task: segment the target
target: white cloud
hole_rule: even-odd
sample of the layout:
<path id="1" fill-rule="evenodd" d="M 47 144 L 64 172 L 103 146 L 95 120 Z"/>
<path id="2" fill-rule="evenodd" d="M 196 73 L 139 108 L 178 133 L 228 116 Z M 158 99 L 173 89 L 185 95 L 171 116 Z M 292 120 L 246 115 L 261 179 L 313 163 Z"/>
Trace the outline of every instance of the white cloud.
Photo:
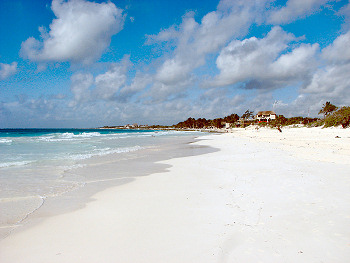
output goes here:
<path id="1" fill-rule="evenodd" d="M 174 26 L 162 31 L 157 35 L 149 36 L 147 44 L 153 44 L 159 42 L 168 42 L 173 50 L 165 55 L 154 76 L 154 84 L 150 90 L 150 95 L 155 96 L 155 100 L 165 100 L 174 97 L 177 93 L 186 91 L 190 86 L 186 87 L 181 84 L 190 79 L 196 79 L 199 73 L 194 70 L 206 65 L 209 55 L 214 55 L 221 50 L 216 62 L 219 73 L 211 84 L 221 86 L 238 84 L 247 89 L 269 90 L 293 86 L 307 86 L 319 65 L 319 44 L 300 44 L 300 39 L 284 31 L 279 27 L 274 27 L 268 35 L 261 39 L 253 37 L 242 41 L 238 39 L 246 34 L 250 26 L 254 24 L 271 23 L 275 24 L 291 22 L 318 12 L 323 8 L 329 8 L 328 4 L 336 0 L 289 0 L 284 6 L 266 11 L 266 7 L 274 2 L 269 0 L 259 1 L 241 1 L 221 0 L 216 11 L 208 13 L 199 21 L 195 21 L 193 12 L 186 14 L 179 26 Z M 335 43 L 334 51 L 340 48 L 340 44 Z M 344 39 L 342 45 L 346 45 L 347 39 Z M 346 50 L 344 54 L 350 52 Z"/>
<path id="2" fill-rule="evenodd" d="M 302 88 L 301 93 L 309 94 L 322 100 L 329 100 L 339 105 L 349 105 L 350 101 L 350 81 L 349 77 L 350 67 L 350 54 L 349 50 L 350 36 L 350 31 L 339 36 L 332 44 L 322 50 L 321 56 L 325 61 L 325 66 L 317 70 L 313 75 L 309 83 Z"/>
<path id="3" fill-rule="evenodd" d="M 288 53 L 289 44 L 293 41 L 297 40 L 292 34 L 288 34 L 279 27 L 274 27 L 265 38 L 259 39 L 254 37 L 240 41 L 236 40 L 232 41 L 228 46 L 223 49 L 217 59 L 216 63 L 220 73 L 213 82 L 213 85 L 228 85 L 242 82 L 246 83 L 246 88 L 254 88 L 269 89 L 280 88 L 289 84 L 304 80 L 315 66 L 314 56 L 318 48 L 318 44 L 310 45 L 301 45 Z"/>
<path id="4" fill-rule="evenodd" d="M 248 109 L 256 111 L 270 109 L 287 116 L 306 115 L 315 116 L 326 99 L 339 106 L 350 102 L 348 73 L 350 57 L 348 48 L 349 32 L 338 37 L 332 45 L 320 51 L 317 43 L 313 44 L 300 44 L 300 39 L 278 27 L 274 27 L 265 37 L 245 37 L 251 25 L 258 26 L 267 21 L 271 23 L 287 23 L 314 13 L 323 8 L 329 1 L 291 0 L 283 7 L 266 12 L 265 5 L 275 1 L 269 0 L 256 1 L 236 0 L 222 0 L 215 11 L 207 14 L 201 19 L 195 19 L 195 15 L 192 11 L 185 15 L 179 25 L 173 25 L 155 35 L 149 36 L 145 43 L 162 52 L 163 56 L 144 68 L 151 68 L 150 71 L 144 71 L 131 63 L 127 55 L 121 62 L 109 64 L 109 68 L 99 72 L 106 64 L 93 67 L 94 73 L 85 73 L 86 67 L 71 77 L 71 88 L 72 96 L 65 97 L 61 96 L 19 100 L 12 104 L 0 102 L 0 110 L 7 116 L 15 116 L 23 119 L 40 120 L 35 123 L 64 123 L 71 126 L 91 126 L 125 124 L 131 122 L 151 124 L 155 123 L 172 124 L 190 117 L 216 118 L 234 113 L 241 114 Z M 122 29 L 124 21 L 123 13 L 111 3 L 98 4 L 81 0 L 60 1 L 54 0 L 52 8 L 57 18 L 52 21 L 49 29 L 40 28 L 42 39 L 29 38 L 22 46 L 22 54 L 36 62 L 67 61 L 74 63 L 89 63 L 97 60 L 109 44 L 111 36 Z M 342 14 L 348 14 L 349 6 L 342 8 Z M 265 25 L 258 30 L 263 30 L 270 27 Z M 212 85 L 206 85 L 209 81 Z M 251 33 L 255 32 L 253 27 Z"/>
<path id="5" fill-rule="evenodd" d="M 137 71 L 134 77 L 133 77 L 129 83 L 128 78 L 129 70 L 132 66 L 132 65 L 127 54 L 119 63 L 110 63 L 108 70 L 95 76 L 90 73 L 76 73 L 71 78 L 71 91 L 74 95 L 74 99 L 70 105 L 72 106 L 76 106 L 88 103 L 93 103 L 97 101 L 113 101 L 126 102 L 137 93 L 141 93 L 153 79 L 148 75 Z"/>
<path id="6" fill-rule="evenodd" d="M 345 30 L 349 30 L 350 28 L 350 3 L 346 4 L 348 5 L 343 6 L 339 12 L 337 13 L 340 15 L 344 17 L 345 22 L 343 26 L 343 27 Z"/>
<path id="7" fill-rule="evenodd" d="M 181 24 L 177 27 L 173 26 L 166 30 L 161 31 L 158 35 L 153 36 L 149 36 L 147 43 L 149 44 L 166 41 L 176 46 L 169 55 L 163 57 L 164 60 L 157 70 L 155 77 L 155 83 L 152 90 L 158 89 L 159 93 L 159 97 L 165 99 L 182 89 L 182 84 L 187 82 L 193 78 L 191 73 L 197 68 L 206 64 L 207 56 L 217 52 L 234 37 L 238 37 L 244 35 L 250 26 L 259 16 L 260 12 L 264 6 L 266 1 L 260 1 L 256 3 L 244 1 L 228 1 L 224 0 L 219 3 L 216 11 L 210 12 L 203 17 L 200 22 L 196 22 L 193 12 L 189 12 L 184 16 Z"/>
<path id="8" fill-rule="evenodd" d="M 110 70 L 103 74 L 99 75 L 95 78 L 95 81 L 96 87 L 94 91 L 98 98 L 107 99 L 111 99 L 120 88 L 125 84 L 126 80 L 125 70 L 119 66 L 114 64 L 113 64 L 110 69 Z"/>
<path id="9" fill-rule="evenodd" d="M 307 16 L 312 14 L 320 10 L 322 6 L 326 5 L 329 2 L 333 2 L 336 0 L 288 0 L 286 5 L 279 9 L 272 10 L 267 18 L 267 22 L 274 24 L 283 24 L 288 23 Z"/>
<path id="10" fill-rule="evenodd" d="M 17 72 L 17 62 L 12 62 L 14 63 L 8 64 L 0 63 L 0 80 L 3 80 L 13 75 Z"/>
<path id="11" fill-rule="evenodd" d="M 115 63 L 111 64 L 110 69 L 106 72 L 97 76 L 95 79 L 94 97 L 106 100 L 114 99 L 118 91 L 125 85 L 127 78 L 126 74 L 131 64 L 130 59 L 129 61 L 129 56 L 125 56 L 121 63 Z"/>
<path id="12" fill-rule="evenodd" d="M 119 9 L 111 2 L 100 4 L 83 0 L 71 0 L 67 1 L 59 0 L 53 0 L 51 8 L 57 18 L 52 21 L 49 32 L 47 32 L 41 27 L 39 28 L 42 40 L 38 40 L 32 37 L 22 43 L 21 53 L 23 57 L 39 62 L 62 61 L 67 61 L 75 63 L 83 63 L 88 64 L 98 59 L 109 45 L 112 36 L 122 30 L 124 22 L 124 17 L 121 9 Z"/>
<path id="13" fill-rule="evenodd" d="M 118 100 L 123 102 L 127 102 L 131 97 L 138 93 L 142 93 L 146 88 L 152 81 L 152 77 L 149 75 L 138 72 L 137 72 L 131 84 L 123 87 L 118 95 Z"/>
<path id="14" fill-rule="evenodd" d="M 18 95 L 16 101 L 0 103 L 0 119 L 3 118 L 4 124 L 8 127 L 36 127 L 34 128 L 43 127 L 58 127 L 54 120 L 59 119 L 67 108 L 61 108 L 61 103 L 54 99 L 43 96 L 38 97 L 40 98 L 29 98 L 25 95 Z"/>
<path id="15" fill-rule="evenodd" d="M 350 64 L 343 65 L 336 65 L 328 66 L 324 69 L 320 69 L 315 72 L 309 85 L 306 86 L 303 90 L 303 92 L 308 93 L 320 94 L 335 97 L 333 98 L 342 96 L 342 91 L 346 95 L 345 93 L 349 93 L 350 87 L 350 80 L 348 77 L 350 70 Z"/>
<path id="16" fill-rule="evenodd" d="M 163 42 L 173 40 L 178 38 L 179 36 L 179 31 L 173 26 L 171 26 L 171 27 L 161 31 L 156 35 L 146 35 L 147 39 L 145 43 L 146 45 L 150 45 L 155 44 L 159 42 Z"/>
<path id="17" fill-rule="evenodd" d="M 350 70 L 350 60 L 347 45 L 348 47 L 349 31 L 334 40 L 334 42 L 322 50 L 320 58 L 324 60 L 319 62 L 319 68 L 314 71 L 310 77 L 309 81 L 304 83 L 297 98 L 290 103 L 277 105 L 276 111 L 280 111 L 288 116 L 294 116 L 298 115 L 305 116 L 317 116 L 318 111 L 321 109 L 323 103 L 329 101 L 338 106 L 350 105 L 350 80 L 348 77 Z"/>
<path id="18" fill-rule="evenodd" d="M 340 106 L 349 105 L 350 101 L 350 80 L 348 77 L 350 70 L 350 63 L 347 64 L 327 66 L 325 69 L 320 69 L 316 71 L 311 80 L 310 83 L 301 90 L 302 93 L 309 98 L 308 105 L 316 104 L 314 103 L 321 102 L 330 101 L 334 104 Z"/>
<path id="19" fill-rule="evenodd" d="M 332 63 L 349 63 L 350 61 L 350 31 L 348 31 L 348 32 L 342 35 L 341 35 L 337 38 L 335 40 L 331 45 L 325 48 L 322 52 L 323 54 L 322 53 L 323 58 L 327 60 Z"/>
<path id="20" fill-rule="evenodd" d="M 169 85 L 167 86 L 173 85 L 189 77 L 189 73 L 191 72 L 193 68 L 193 64 L 197 63 L 196 62 L 192 62 L 184 61 L 184 59 L 172 58 L 174 59 L 169 59 L 165 61 L 156 74 L 155 78 L 160 82 L 165 85 Z"/>
<path id="21" fill-rule="evenodd" d="M 153 84 L 149 91 L 143 96 L 145 97 L 147 102 L 152 104 L 153 103 L 159 103 L 163 101 L 170 100 L 180 97 L 184 95 L 184 93 L 183 93 L 188 86 L 189 81 L 185 80 L 184 82 L 179 82 L 175 84 L 171 85 L 172 84 L 165 84 L 159 81 L 153 82 Z"/>
<path id="22" fill-rule="evenodd" d="M 242 1 L 221 1 L 217 10 L 209 13 L 202 18 L 200 23 L 196 22 L 193 13 L 189 13 L 185 15 L 181 24 L 177 30 L 173 27 L 163 31 L 158 36 L 153 36 L 153 40 L 164 41 L 175 40 L 176 44 L 176 48 L 172 57 L 166 60 L 159 69 L 156 77 L 162 82 L 170 84 L 182 79 L 190 72 L 194 69 L 204 64 L 206 60 L 206 55 L 216 52 L 232 38 L 240 36 L 246 32 L 254 19 L 256 14 L 255 5 Z"/>
<path id="23" fill-rule="evenodd" d="M 309 45 L 311 44 L 303 44 L 298 47 L 294 49 L 290 52 L 282 55 L 275 61 L 271 65 L 272 77 L 277 77 L 275 78 L 287 81 L 293 80 L 299 80 L 297 81 L 304 80 L 308 77 L 310 72 L 312 72 L 315 68 L 317 63 L 315 59 L 316 52 L 319 48 L 318 44 Z"/>
<path id="24" fill-rule="evenodd" d="M 72 81 L 71 88 L 71 92 L 72 92 L 74 96 L 74 101 L 70 102 L 70 106 L 75 106 L 81 103 L 89 101 L 91 98 L 91 86 L 93 85 L 94 81 L 93 75 L 89 73 L 83 74 L 85 73 L 77 73 L 71 77 L 71 83 Z"/>
<path id="25" fill-rule="evenodd" d="M 216 61 L 217 66 L 220 71 L 220 75 L 217 79 L 217 84 L 226 85 L 242 81 L 248 78 L 257 77 L 262 77 L 269 73 L 266 69 L 266 64 L 272 64 L 280 54 L 284 50 L 288 47 L 288 43 L 296 38 L 291 34 L 288 34 L 278 27 L 274 27 L 265 38 L 261 39 L 254 37 L 249 38 L 242 41 L 238 40 L 234 40 L 226 47 L 221 51 Z"/>

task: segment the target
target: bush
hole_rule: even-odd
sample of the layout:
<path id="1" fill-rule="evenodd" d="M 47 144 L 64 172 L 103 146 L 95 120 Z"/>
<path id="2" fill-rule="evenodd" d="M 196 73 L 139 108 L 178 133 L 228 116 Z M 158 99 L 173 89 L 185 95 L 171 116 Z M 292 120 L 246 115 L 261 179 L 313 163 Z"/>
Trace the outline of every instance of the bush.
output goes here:
<path id="1" fill-rule="evenodd" d="M 317 120 L 313 122 L 308 124 L 307 126 L 310 127 L 319 127 L 324 125 L 324 119 L 317 119 Z"/>

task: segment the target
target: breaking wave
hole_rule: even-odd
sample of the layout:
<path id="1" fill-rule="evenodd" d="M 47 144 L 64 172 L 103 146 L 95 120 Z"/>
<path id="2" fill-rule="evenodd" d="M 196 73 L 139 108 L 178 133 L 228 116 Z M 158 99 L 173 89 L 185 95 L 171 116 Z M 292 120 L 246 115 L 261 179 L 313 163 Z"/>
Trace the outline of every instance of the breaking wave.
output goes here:
<path id="1" fill-rule="evenodd" d="M 71 156 L 72 159 L 75 160 L 80 160 L 87 159 L 91 158 L 95 156 L 102 156 L 110 154 L 120 153 L 124 153 L 136 151 L 144 148 L 139 146 L 133 146 L 135 147 L 130 147 L 114 149 L 108 148 L 100 149 L 93 151 L 89 153 L 77 154 Z"/>

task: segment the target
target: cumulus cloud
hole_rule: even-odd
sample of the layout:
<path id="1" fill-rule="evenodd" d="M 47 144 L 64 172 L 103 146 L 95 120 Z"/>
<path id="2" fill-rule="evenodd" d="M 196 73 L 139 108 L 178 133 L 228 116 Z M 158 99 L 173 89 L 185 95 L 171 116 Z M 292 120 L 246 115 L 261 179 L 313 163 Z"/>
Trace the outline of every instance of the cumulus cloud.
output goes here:
<path id="1" fill-rule="evenodd" d="M 83 63 L 88 64 L 98 59 L 109 45 L 112 36 L 122 30 L 124 22 L 124 17 L 121 9 L 119 9 L 111 2 L 101 4 L 82 0 L 71 0 L 67 1 L 61 0 L 53 0 L 51 8 L 57 18 L 51 22 L 49 33 L 42 27 L 39 28 L 41 35 L 41 41 L 31 37 L 22 43 L 21 53 L 23 57 L 39 62 L 49 62 L 56 61 L 63 62 L 67 61 L 75 63 Z"/>
<path id="2" fill-rule="evenodd" d="M 168 100 L 173 100 L 176 98 L 183 97 L 187 88 L 192 84 L 193 84 L 193 79 L 189 78 L 177 82 L 173 84 L 166 84 L 159 81 L 153 81 L 153 85 L 145 96 L 146 97 L 148 102 L 151 103 L 157 102 L 157 103 Z"/>
<path id="3" fill-rule="evenodd" d="M 162 57 L 162 61 L 156 69 L 154 76 L 154 81 L 149 93 L 154 101 L 171 100 L 184 94 L 187 88 L 189 88 L 197 77 L 194 71 L 198 68 L 206 65 L 208 56 L 215 54 L 233 38 L 244 36 L 247 32 L 252 23 L 258 19 L 268 0 L 255 2 L 239 0 L 237 1 L 221 0 L 218 5 L 216 10 L 207 14 L 197 23 L 194 12 L 189 12 L 183 16 L 182 23 L 177 26 L 172 26 L 167 29 L 163 30 L 156 35 L 148 36 L 147 44 L 168 44 L 172 47 L 167 54 Z"/>
<path id="4" fill-rule="evenodd" d="M 95 76 L 90 73 L 81 73 L 81 72 L 74 74 L 71 78 L 71 91 L 74 98 L 70 105 L 75 106 L 86 103 L 86 102 L 91 103 L 98 101 L 113 101 L 126 102 L 137 93 L 141 93 L 147 86 L 151 82 L 152 78 L 148 75 L 137 71 L 134 77 L 128 82 L 129 70 L 132 66 L 128 54 L 118 63 L 110 63 L 108 70 Z"/>
<path id="5" fill-rule="evenodd" d="M 72 84 L 71 85 L 71 93 L 72 91 L 74 97 L 74 101 L 70 104 L 71 106 L 75 106 L 79 103 L 81 103 L 89 101 L 91 97 L 91 86 L 93 85 L 94 81 L 93 75 L 89 73 L 77 73 L 72 76 L 71 79 Z"/>
<path id="6" fill-rule="evenodd" d="M 348 77 L 350 70 L 350 59 L 347 46 L 348 46 L 349 32 L 348 32 L 335 39 L 333 43 L 321 51 L 319 65 L 310 75 L 309 80 L 304 82 L 300 89 L 298 97 L 293 101 L 289 103 L 283 103 L 283 102 L 276 104 L 276 111 L 287 116 L 295 115 L 308 116 L 316 116 L 323 103 L 329 101 L 338 106 L 349 105 L 350 99 L 350 81 Z"/>
<path id="7" fill-rule="evenodd" d="M 268 23 L 277 24 L 283 24 L 288 23 L 307 16 L 312 14 L 320 10 L 322 6 L 323 6 L 330 2 L 334 2 L 334 0 L 288 0 L 287 5 L 280 8 L 272 10 L 268 16 L 267 21 Z"/>
<path id="8" fill-rule="evenodd" d="M 348 76 L 350 71 L 350 55 L 349 50 L 350 31 L 335 39 L 332 44 L 322 50 L 321 56 L 325 61 L 325 66 L 317 70 L 313 75 L 310 82 L 306 85 L 305 85 L 301 91 L 306 94 L 310 94 L 315 97 L 325 100 L 330 100 L 334 103 L 337 103 L 341 105 L 345 105 L 349 104 L 350 98 L 350 80 Z"/>
<path id="9" fill-rule="evenodd" d="M 150 75 L 137 72 L 131 84 L 127 85 L 124 86 L 120 91 L 118 95 L 118 100 L 122 102 L 126 102 L 132 97 L 136 94 L 141 93 L 145 90 L 147 86 L 151 84 L 152 80 L 152 78 Z"/>
<path id="10" fill-rule="evenodd" d="M 0 63 L 0 80 L 3 80 L 13 75 L 17 72 L 17 62 L 12 62 L 14 63 L 8 64 Z"/>
<path id="11" fill-rule="evenodd" d="M 300 44 L 300 39 L 276 26 L 264 37 L 245 37 L 253 23 L 257 26 L 265 23 L 284 24 L 317 12 L 331 1 L 289 0 L 285 6 L 269 10 L 265 8 L 272 0 L 253 1 L 239 0 L 221 0 L 216 10 L 207 14 L 201 19 L 197 19 L 193 11 L 184 15 L 180 24 L 171 26 L 155 35 L 148 36 L 147 44 L 160 49 L 163 55 L 154 60 L 150 72 L 131 64 L 128 55 L 119 63 L 110 63 L 108 68 L 100 72 L 89 73 L 82 69 L 71 77 L 71 95 L 67 99 L 62 96 L 42 98 L 36 100 L 20 99 L 12 104 L 0 102 L 0 111 L 12 112 L 17 117 L 43 119 L 59 121 L 76 126 L 77 120 L 81 120 L 79 125 L 92 126 L 120 124 L 132 122 L 151 124 L 155 123 L 172 124 L 190 117 L 216 118 L 236 113 L 241 115 L 246 110 L 260 110 L 273 109 L 279 114 L 290 116 L 310 114 L 314 117 L 327 99 L 336 105 L 349 104 L 350 99 L 348 78 L 350 55 L 347 47 L 349 42 L 349 32 L 339 36 L 329 47 L 319 50 L 318 44 Z M 36 62 L 67 61 L 74 63 L 90 63 L 98 59 L 109 44 L 111 36 L 123 28 L 124 18 L 121 11 L 110 2 L 101 4 L 78 0 L 60 1 L 53 0 L 52 8 L 56 16 L 48 29 L 40 27 L 41 39 L 30 38 L 22 44 L 22 55 Z M 349 4 L 340 13 L 348 16 Z M 100 71 L 105 64 L 92 68 Z M 286 87 L 291 90 L 274 90 Z M 201 89 L 201 83 L 206 88 Z"/>
<path id="12" fill-rule="evenodd" d="M 235 40 L 222 50 L 216 61 L 217 66 L 221 73 L 215 79 L 212 84 L 220 86 L 234 84 L 241 82 L 245 83 L 246 88 L 274 89 L 306 79 L 311 70 L 315 67 L 314 55 L 318 49 L 318 44 L 310 45 L 304 44 L 288 52 L 289 44 L 293 41 L 297 40 L 294 35 L 285 32 L 279 27 L 274 27 L 265 38 L 259 39 L 254 37 L 240 41 Z"/>
<path id="13" fill-rule="evenodd" d="M 181 24 L 161 31 L 158 35 L 149 36 L 147 43 L 151 44 L 168 42 L 172 47 L 172 51 L 163 57 L 163 61 L 157 69 L 154 79 L 154 83 L 151 89 L 151 95 L 156 94 L 159 100 L 169 99 L 179 92 L 183 92 L 187 88 L 180 88 L 186 80 L 196 78 L 195 70 L 206 64 L 208 55 L 220 53 L 216 61 L 217 68 L 220 72 L 211 83 L 211 85 L 222 86 L 237 84 L 248 89 L 271 90 L 295 85 L 304 87 L 310 84 L 313 75 L 319 65 L 319 47 L 318 43 L 310 44 L 299 44 L 300 39 L 291 34 L 284 31 L 279 27 L 274 27 L 265 38 L 259 39 L 254 37 L 242 40 L 237 40 L 246 34 L 251 25 L 267 23 L 278 24 L 285 24 L 318 12 L 323 8 L 327 8 L 335 0 L 288 0 L 285 6 L 269 9 L 265 9 L 274 1 L 239 1 L 221 0 L 216 11 L 208 13 L 198 23 L 194 18 L 194 13 L 190 12 L 184 16 Z M 348 41 L 345 35 L 344 39 L 340 39 L 334 43 L 333 54 L 325 51 L 323 56 L 332 56 L 335 60 L 335 52 Z M 348 9 L 344 7 L 342 13 L 346 13 Z"/>
<path id="14" fill-rule="evenodd" d="M 147 44 L 162 43 L 166 42 L 172 45 L 172 52 L 163 57 L 163 61 L 158 68 L 154 76 L 154 83 L 149 93 L 156 101 L 169 99 L 186 90 L 186 81 L 196 78 L 194 71 L 207 63 L 208 55 L 220 53 L 216 61 L 217 68 L 220 72 L 211 85 L 222 86 L 233 84 L 239 84 L 247 89 L 259 89 L 263 90 L 281 88 L 292 85 L 309 83 L 312 75 L 318 65 L 317 59 L 319 48 L 318 44 L 296 44 L 300 39 L 284 31 L 279 27 L 274 27 L 265 38 L 259 39 L 254 37 L 243 40 L 232 40 L 244 36 L 251 25 L 255 23 L 259 24 L 265 22 L 277 24 L 290 22 L 318 11 L 328 3 L 333 1 L 325 0 L 289 0 L 286 5 L 266 12 L 266 7 L 272 2 L 268 0 L 255 2 L 221 0 L 216 10 L 205 15 L 198 23 L 194 18 L 194 12 L 189 12 L 184 16 L 181 24 L 161 31 L 158 35 L 148 36 Z"/>
<path id="15" fill-rule="evenodd" d="M 94 95 L 98 98 L 105 100 L 109 100 L 115 98 L 117 92 L 125 85 L 127 78 L 126 74 L 129 67 L 130 67 L 131 63 L 128 56 L 125 56 L 121 63 L 112 63 L 109 70 L 106 72 L 97 76 L 95 79 L 95 84 Z"/>
<path id="16" fill-rule="evenodd" d="M 303 90 L 303 92 L 308 93 L 321 94 L 328 97 L 335 98 L 345 96 L 348 98 L 350 98 L 347 94 L 350 88 L 350 80 L 348 77 L 350 70 L 350 63 L 343 65 L 334 65 L 328 66 L 324 69 L 320 69 L 316 71 L 312 78 L 311 82 Z"/>
<path id="17" fill-rule="evenodd" d="M 346 33 L 341 35 L 337 38 L 335 40 L 332 44 L 324 49 L 322 53 L 323 58 L 327 60 L 332 63 L 349 63 L 350 61 L 350 30 Z"/>
<path id="18" fill-rule="evenodd" d="M 221 48 L 231 39 L 235 37 L 241 36 L 246 33 L 252 22 L 257 17 L 259 6 L 263 6 L 265 1 L 261 1 L 258 3 L 253 3 L 245 1 L 221 1 L 218 6 L 217 10 L 209 13 L 202 18 L 200 22 L 196 22 L 193 12 L 188 13 L 184 16 L 181 24 L 177 27 L 173 26 L 166 30 L 161 31 L 158 35 L 149 37 L 149 42 L 153 43 L 157 41 L 170 41 L 174 43 L 176 47 L 171 56 L 166 59 L 158 69 L 154 79 L 160 82 L 159 87 L 170 87 L 178 82 L 191 77 L 190 73 L 195 69 L 205 64 L 207 55 L 217 52 Z"/>

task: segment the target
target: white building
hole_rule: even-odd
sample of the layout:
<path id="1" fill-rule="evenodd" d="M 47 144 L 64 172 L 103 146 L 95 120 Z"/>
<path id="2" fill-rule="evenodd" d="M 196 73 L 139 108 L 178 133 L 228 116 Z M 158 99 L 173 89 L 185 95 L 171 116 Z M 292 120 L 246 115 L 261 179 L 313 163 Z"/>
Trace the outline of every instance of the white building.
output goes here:
<path id="1" fill-rule="evenodd" d="M 256 114 L 255 118 L 259 123 L 262 122 L 268 122 L 272 120 L 276 119 L 277 116 L 275 112 L 271 111 L 260 111 Z"/>

